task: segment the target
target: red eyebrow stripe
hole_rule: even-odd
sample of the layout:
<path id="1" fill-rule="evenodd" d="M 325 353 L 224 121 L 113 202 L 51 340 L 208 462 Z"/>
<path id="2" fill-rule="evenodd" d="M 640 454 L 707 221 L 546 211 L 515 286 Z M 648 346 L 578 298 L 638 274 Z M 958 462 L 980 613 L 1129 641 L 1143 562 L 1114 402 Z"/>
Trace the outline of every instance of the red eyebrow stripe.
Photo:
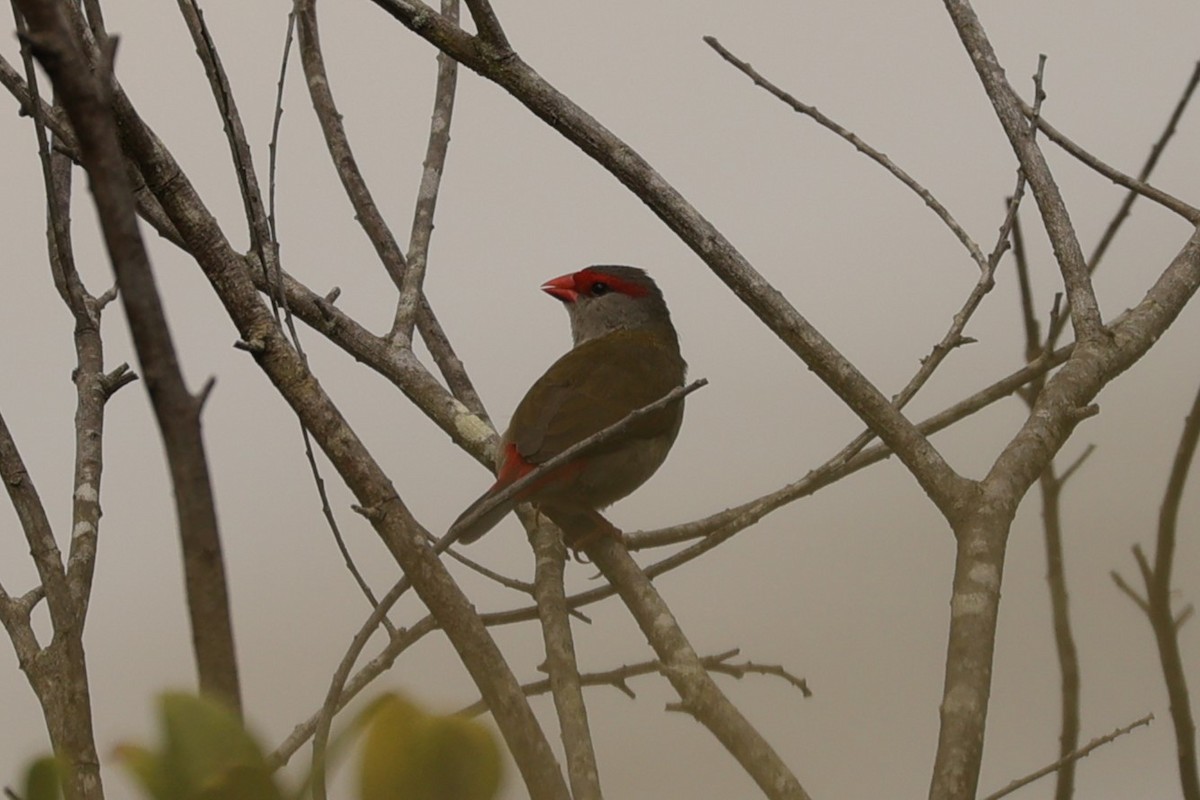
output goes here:
<path id="1" fill-rule="evenodd" d="M 610 274 L 595 270 L 588 269 L 580 272 L 576 281 L 577 291 L 590 291 L 591 285 L 598 281 L 605 283 L 614 290 L 632 297 L 642 297 L 649 293 L 649 288 L 640 283 L 626 280 Z"/>

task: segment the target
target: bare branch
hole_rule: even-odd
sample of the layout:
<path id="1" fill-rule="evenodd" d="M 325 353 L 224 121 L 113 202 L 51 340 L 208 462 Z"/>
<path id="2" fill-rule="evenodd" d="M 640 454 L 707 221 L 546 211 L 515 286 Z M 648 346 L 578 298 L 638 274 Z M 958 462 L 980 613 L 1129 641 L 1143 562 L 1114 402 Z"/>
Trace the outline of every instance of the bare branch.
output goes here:
<path id="1" fill-rule="evenodd" d="M 75 466 L 71 544 L 66 573 L 73 618 L 69 621 L 61 618 L 55 621 L 56 634 L 81 638 L 90 595 L 100 514 L 99 489 L 102 460 L 104 405 L 111 393 L 107 388 L 99 326 L 101 303 L 90 295 L 80 280 L 74 260 L 70 224 L 70 203 L 72 187 L 72 164 L 66 156 L 50 148 L 43 117 L 33 59 L 27 41 L 22 41 L 22 49 L 47 202 L 47 236 L 49 261 L 55 286 L 75 321 L 74 335 L 77 363 L 73 376 L 77 391 Z M 18 32 L 24 37 L 26 32 L 23 16 L 16 14 Z"/>
<path id="2" fill-rule="evenodd" d="M 815 107 L 804 103 L 778 87 L 763 76 L 748 63 L 736 57 L 713 36 L 706 36 L 702 39 L 725 60 L 752 80 L 756 86 L 761 87 L 799 113 L 807 116 L 845 140 L 869 158 L 879 164 L 921 198 L 926 205 L 940 218 L 964 246 L 981 271 L 987 270 L 987 262 L 978 245 L 949 212 L 927 189 L 882 153 L 821 112 Z"/>
<path id="3" fill-rule="evenodd" d="M 345 686 L 351 670 L 369 639 L 384 620 L 387 614 L 399 598 L 411 585 L 407 578 L 402 578 L 381 599 L 353 637 L 349 646 L 333 675 L 323 705 L 318 714 L 313 736 L 313 772 L 310 782 L 315 800 L 324 800 L 326 796 L 325 773 L 328 760 L 326 754 L 331 723 L 334 715 L 344 704 Z M 389 634 L 393 640 L 397 637 L 396 629 L 389 627 Z"/>
<path id="4" fill-rule="evenodd" d="M 397 289 L 403 291 L 407 261 L 376 204 L 356 161 L 334 100 L 321 49 L 316 11 L 316 0 L 296 0 L 301 57 L 310 94 L 332 161 L 354 210 L 356 219 L 371 242 L 381 262 Z M 427 301 L 422 296 L 416 319 L 417 328 L 455 397 L 486 424 L 488 417 L 462 365 Z"/>
<path id="5" fill-rule="evenodd" d="M 812 696 L 812 692 L 809 688 L 806 680 L 795 675 L 781 665 L 759 664 L 749 661 L 739 664 L 730 664 L 723 659 L 718 662 L 706 665 L 710 671 L 727 674 L 740 679 L 749 674 L 771 675 L 782 679 L 792 686 L 800 691 L 803 697 L 808 698 Z"/>
<path id="6" fill-rule="evenodd" d="M 113 394 L 128 384 L 138 380 L 138 375 L 130 369 L 127 363 L 123 363 L 103 376 L 102 387 L 106 399 L 111 398 Z"/>
<path id="7" fill-rule="evenodd" d="M 268 275 L 278 275 L 279 265 L 267 213 L 253 164 L 253 157 L 230 84 L 214 42 L 204 20 L 197 0 L 176 0 L 205 69 L 228 140 L 243 203 L 252 248 L 268 271 Z"/>
<path id="8" fill-rule="evenodd" d="M 411 345 L 413 331 L 423 292 L 423 284 L 441 179 L 447 156 L 457 80 L 457 62 L 440 51 L 437 57 L 438 67 L 434 104 L 423 171 L 416 201 L 407 257 L 408 265 L 402 281 L 391 338 Z M 442 15 L 454 21 L 458 20 L 458 0 L 442 0 Z"/>
<path id="9" fill-rule="evenodd" d="M 1156 583 L 1153 570 L 1139 542 L 1135 543 L 1131 549 L 1145 585 L 1149 588 Z"/>
<path id="10" fill-rule="evenodd" d="M 347 681 L 334 710 L 339 711 L 376 678 L 392 666 L 396 657 L 425 636 L 438 629 L 433 615 L 427 615 L 414 625 L 399 630 L 397 635 L 391 638 L 382 652 L 365 665 L 351 678 Z M 276 749 L 266 756 L 265 762 L 272 769 L 278 769 L 286 765 L 292 756 L 311 738 L 324 717 L 330 712 L 324 705 L 304 722 L 297 725 L 289 735 Z M 373 629 L 377 623 L 372 624 L 367 630 Z"/>
<path id="11" fill-rule="evenodd" d="M 627 534 L 627 546 L 632 550 L 657 547 L 703 537 L 706 543 L 724 539 L 753 524 L 769 513 L 791 502 L 809 495 L 845 477 L 891 456 L 891 450 L 882 444 L 864 450 L 855 448 L 857 438 L 831 458 L 796 481 L 771 493 L 702 519 L 654 531 Z M 1010 396 L 1020 388 L 1066 360 L 1071 352 L 1068 346 L 1045 356 L 919 423 L 917 428 L 927 436 L 943 430 L 999 400 Z"/>
<path id="12" fill-rule="evenodd" d="M 74 151 L 78 148 L 69 121 L 61 109 L 54 109 L 38 97 L 36 88 L 31 88 L 20 73 L 0 54 L 0 82 L 18 102 L 22 113 L 39 120 L 48 127 L 60 141 L 59 146 Z"/>
<path id="13" fill-rule="evenodd" d="M 1154 561 L 1152 566 L 1139 545 L 1134 545 L 1133 551 L 1146 588 L 1146 597 L 1144 601 L 1118 579 L 1118 586 L 1133 598 L 1147 615 L 1154 634 L 1170 703 L 1170 710 L 1176 741 L 1177 760 L 1183 794 L 1186 800 L 1200 800 L 1200 771 L 1197 764 L 1195 724 L 1192 716 L 1189 690 L 1178 638 L 1179 627 L 1191 613 L 1186 610 L 1177 617 L 1171 609 L 1171 578 L 1173 569 L 1179 509 L 1189 473 L 1200 439 L 1200 390 L 1198 390 L 1181 433 L 1159 516 Z"/>
<path id="14" fill-rule="evenodd" d="M 145 249 L 138 232 L 134 204 L 110 107 L 111 73 L 104 71 L 94 75 L 62 5 L 44 0 L 17 0 L 28 23 L 34 52 L 48 72 L 79 139 L 80 148 L 137 352 L 166 447 L 175 490 L 197 661 L 202 689 L 240 709 L 240 695 L 219 538 L 196 402 L 183 382 Z"/>
<path id="15" fill-rule="evenodd" d="M 1083 465 L 1096 449 L 1094 444 L 1089 444 L 1080 454 L 1062 473 L 1058 479 L 1060 483 L 1065 484 Z"/>
<path id="16" fill-rule="evenodd" d="M 288 309 L 303 321 L 356 359 L 367 365 L 393 384 L 460 447 L 482 464 L 491 467 L 495 431 L 484 416 L 468 407 L 436 380 L 410 350 L 394 348 L 385 337 L 377 336 L 335 306 L 330 298 L 321 296 L 283 271 L 282 276 Z M 270 295 L 271 291 L 263 278 L 260 270 L 252 265 L 248 268 L 258 290 Z"/>
<path id="17" fill-rule="evenodd" d="M 1020 100 L 1008 82 L 989 40 L 968 0 L 945 0 L 946 8 L 973 63 L 1036 199 L 1065 284 L 1077 340 L 1087 342 L 1100 341 L 1104 334 L 1102 320 L 1083 254 L 1066 206 L 1043 155 L 1032 134 L 1023 113 Z"/>
<path id="18" fill-rule="evenodd" d="M 536 563 L 534 586 L 546 655 L 545 668 L 548 674 L 559 724 L 572 796 L 576 800 L 599 800 L 602 796 L 599 775 L 565 599 L 564 574 L 566 551 L 560 532 L 550 525 L 529 518 L 528 525 Z"/>
<path id="19" fill-rule="evenodd" d="M 1067 477 L 1083 461 L 1081 456 L 1063 476 L 1056 475 L 1054 463 L 1050 463 L 1039 478 L 1047 568 L 1047 580 L 1051 603 L 1051 616 L 1060 676 L 1060 720 L 1059 751 L 1060 757 L 1065 757 L 1078 748 L 1080 728 L 1080 674 L 1078 653 L 1071 626 L 1063 544 L 1061 496 Z M 1075 767 L 1073 761 L 1063 765 L 1058 774 L 1055 796 L 1058 800 L 1070 800 L 1074 792 Z"/>
<path id="20" fill-rule="evenodd" d="M 475 23 L 480 38 L 500 55 L 510 51 L 509 43 L 498 18 L 490 4 L 489 0 L 467 0 L 467 4 Z"/>
<path id="21" fill-rule="evenodd" d="M 1091 740 L 1088 744 L 1053 763 L 1022 778 L 1012 782 L 1003 789 L 987 796 L 983 800 L 997 800 L 1037 780 L 1087 756 L 1096 749 L 1132 731 L 1138 727 L 1149 724 L 1154 718 L 1154 714 L 1149 714 L 1144 717 L 1126 726 L 1119 728 L 1108 734 Z"/>
<path id="22" fill-rule="evenodd" d="M 0 584 L 0 622 L 4 627 L 11 641 L 19 664 L 31 664 L 41 650 L 41 646 L 32 627 L 31 620 L 32 609 L 45 595 L 41 585 L 14 600 Z"/>
<path id="23" fill-rule="evenodd" d="M 953 316 L 951 325 L 941 340 L 934 345 L 929 355 L 921 359 L 919 368 L 909 381 L 891 400 L 897 409 L 903 409 L 929 380 L 940 365 L 955 349 L 975 341 L 964 335 L 965 328 L 985 297 L 994 288 L 994 275 L 1004 251 L 1009 231 L 1015 228 L 1019 205 L 1023 195 L 1025 183 L 1023 174 L 1018 170 L 1018 177 L 1014 192 L 1007 206 L 1006 216 L 1000 227 L 997 243 L 983 265 L 982 273 L 958 312 Z M 875 438 L 874 433 L 867 429 L 846 446 L 837 457 L 844 461 L 854 456 Z"/>
<path id="24" fill-rule="evenodd" d="M 0 54 L 0 83 L 12 94 L 24 111 L 32 116 L 36 105 L 38 117 L 53 131 L 55 138 L 55 149 L 67 155 L 76 163 L 81 163 L 79 148 L 69 121 L 60 109 L 52 109 L 39 99 L 36 103 L 27 84 Z M 139 214 L 162 236 L 178 246 L 183 247 L 182 240 L 172 223 L 167 219 L 160 205 L 148 190 L 136 164 L 127 160 L 126 166 L 129 173 Z"/>
<path id="25" fill-rule="evenodd" d="M 321 505 L 322 513 L 331 532 L 344 564 L 362 593 L 374 609 L 381 605 L 381 601 L 377 600 L 372 590 L 361 573 L 349 551 L 330 503 L 324 480 L 319 470 L 308 431 L 301 425 L 301 430 L 306 456 Z M 384 614 L 379 617 L 379 622 L 391 637 L 398 633 L 389 618 Z"/>
<path id="26" fill-rule="evenodd" d="M 322 128 L 331 159 L 355 212 L 356 218 L 376 250 L 382 264 L 398 290 L 403 284 L 403 273 L 407 266 L 406 260 L 375 202 L 355 159 L 339 112 L 333 97 L 321 47 L 316 10 L 316 0 L 296 0 L 295 11 L 299 35 L 301 59 L 314 109 Z"/>
<path id="27" fill-rule="evenodd" d="M 700 661 L 707 670 L 741 678 L 747 674 L 759 674 L 779 677 L 801 691 L 805 698 L 812 696 L 805 680 L 797 677 L 781 665 L 761 665 L 748 661 L 742 664 L 728 663 L 741 652 L 736 648 L 721 653 L 702 657 Z M 650 674 L 664 674 L 664 669 L 660 661 L 653 660 L 623 666 L 606 671 L 587 673 L 580 676 L 581 685 L 586 687 L 597 686 L 610 686 L 619 690 L 631 699 L 637 697 L 628 684 L 629 679 Z M 546 679 L 523 684 L 527 696 L 537 696 L 551 691 L 550 681 Z M 486 705 L 478 701 L 456 712 L 466 716 L 476 716 L 487 711 Z"/>
<path id="28" fill-rule="evenodd" d="M 1177 631 L 1195 614 L 1195 608 L 1193 604 L 1189 603 L 1174 617 L 1174 625 Z"/>
<path id="29" fill-rule="evenodd" d="M 1025 356 L 1027 361 L 1034 361 L 1043 350 L 1040 326 L 1036 313 L 1030 276 L 1030 267 L 1024 243 L 1024 236 L 1019 217 L 1014 217 L 1011 232 L 1014 258 L 1018 281 L 1022 318 L 1025 334 Z M 1031 403 L 1040 389 L 1040 382 L 1029 396 Z"/>
<path id="30" fill-rule="evenodd" d="M 1161 155 L 1176 131 L 1178 123 L 1200 81 L 1200 62 L 1196 63 L 1192 75 L 1158 139 L 1154 144 L 1136 179 L 1127 177 L 1091 156 L 1050 126 L 1039 115 L 1037 125 L 1055 142 L 1097 171 L 1110 177 L 1116 183 L 1127 186 L 1129 190 L 1098 242 L 1088 262 L 1089 270 L 1094 274 L 1108 248 L 1130 213 L 1134 201 L 1140 195 L 1161 203 L 1190 221 L 1200 225 L 1200 211 L 1167 196 L 1145 183 L 1154 170 Z M 1060 318 L 1051 326 L 1049 337 L 1051 344 L 1057 341 L 1062 332 L 1064 320 Z"/>
<path id="31" fill-rule="evenodd" d="M 1125 174 L 1103 162 L 1075 143 L 1043 118 L 1038 121 L 1038 128 L 1048 138 L 1078 160 L 1114 183 L 1128 189 L 1132 195 L 1139 195 L 1166 208 L 1194 224 L 1200 224 L 1200 209 L 1193 206 L 1145 182 L 1145 177 L 1134 178 Z M 1158 140 L 1165 144 L 1167 136 Z M 1143 175 L 1148 176 L 1148 172 L 1143 167 Z M 1147 165 L 1153 166 L 1148 159 Z M 1177 112 L 1182 109 L 1177 105 Z M 1028 107 L 1022 105 L 1023 111 Z M 1133 202 L 1127 198 L 1125 202 Z"/>
<path id="32" fill-rule="evenodd" d="M 289 13 L 278 79 L 276 86 L 276 98 L 272 123 L 271 136 L 268 147 L 269 156 L 268 165 L 268 222 L 272 242 L 277 246 L 278 241 L 276 219 L 276 186 L 278 151 L 278 146 L 283 114 L 283 100 L 287 71 L 296 25 L 296 11 L 294 7 Z M 276 287 L 277 295 L 283 296 L 282 285 Z"/>
<path id="33" fill-rule="evenodd" d="M 1140 596 L 1120 574 L 1116 571 L 1112 570 L 1109 575 L 1118 588 L 1124 593 L 1140 608 L 1149 615 L 1149 606 L 1146 600 Z"/>
<path id="34" fill-rule="evenodd" d="M 1143 184 L 1147 181 L 1177 129 L 1179 121 L 1191 98 L 1200 82 L 1200 62 L 1196 63 L 1190 78 L 1182 93 L 1159 138 L 1151 147 L 1150 153 L 1138 174 L 1137 181 Z M 1094 273 L 1118 231 L 1129 214 L 1132 206 L 1140 192 L 1131 188 L 1099 240 L 1089 259 L 1089 269 Z M 1200 212 L 1191 221 L 1200 223 Z"/>
<path id="35" fill-rule="evenodd" d="M 516 579 L 499 573 L 462 554 L 456 548 L 446 548 L 445 554 L 480 575 L 504 587 L 529 595 L 533 595 L 534 587 L 532 583 Z"/>
<path id="36" fill-rule="evenodd" d="M 624 546 L 610 537 L 599 536 L 586 546 L 587 553 L 617 590 L 663 665 L 663 673 L 679 696 L 684 710 L 705 726 L 756 782 L 766 797 L 805 799 L 809 796 L 791 771 L 771 746 L 730 701 L 715 683 L 675 620 L 674 616 L 647 576 L 630 556 Z"/>
<path id="37" fill-rule="evenodd" d="M 1094 449 L 1090 447 L 1060 476 L 1056 474 L 1054 462 L 1048 463 L 1038 479 L 1042 499 L 1044 539 L 1047 567 L 1047 581 L 1051 603 L 1051 617 L 1060 675 L 1060 718 L 1059 755 L 1065 758 L 1078 747 L 1080 728 L 1080 674 L 1078 653 L 1071 625 L 1065 567 L 1061 513 L 1062 491 L 1067 481 Z M 1044 351 L 1040 329 L 1034 309 L 1028 263 L 1021 230 L 1015 213 L 1010 213 L 1011 229 L 1020 293 L 1021 312 L 1024 324 L 1026 360 L 1033 361 Z M 1056 800 L 1070 800 L 1075 794 L 1075 761 L 1068 761 L 1059 769 L 1055 790 Z M 1046 57 L 1041 55 L 1034 78 L 1035 100 L 1032 112 L 1031 126 L 1035 135 L 1045 95 L 1043 85 Z M 1044 378 L 1038 378 L 1022 396 L 1031 410 L 1045 383 Z M 1024 174 L 1022 170 L 1017 189 L 1023 189 Z"/>
<path id="38" fill-rule="evenodd" d="M 19 520 L 38 574 L 40 583 L 44 587 L 52 621 L 56 629 L 69 630 L 75 616 L 61 555 L 43 504 L 4 419 L 0 413 L 0 475 Z"/>

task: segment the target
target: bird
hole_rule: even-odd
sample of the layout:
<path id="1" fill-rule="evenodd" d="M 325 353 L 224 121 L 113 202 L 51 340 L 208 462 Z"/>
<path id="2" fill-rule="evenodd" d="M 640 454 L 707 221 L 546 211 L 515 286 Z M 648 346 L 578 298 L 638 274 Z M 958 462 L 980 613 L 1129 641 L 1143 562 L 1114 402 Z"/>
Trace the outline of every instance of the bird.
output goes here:
<path id="1" fill-rule="evenodd" d="M 563 529 L 566 542 L 574 546 L 599 533 L 621 534 L 598 513 L 644 484 L 664 462 L 680 430 L 683 416 L 683 398 L 638 419 L 627 429 L 585 451 L 556 468 L 510 499 L 486 510 L 487 502 L 497 493 L 554 456 L 684 385 L 687 366 L 661 290 L 644 270 L 631 266 L 597 265 L 547 281 L 540 289 L 563 304 L 569 315 L 573 347 L 550 366 L 521 399 L 499 441 L 495 457 L 496 482 L 458 517 L 446 534 L 450 540 L 468 543 L 478 540 L 521 502 L 529 502 Z"/>

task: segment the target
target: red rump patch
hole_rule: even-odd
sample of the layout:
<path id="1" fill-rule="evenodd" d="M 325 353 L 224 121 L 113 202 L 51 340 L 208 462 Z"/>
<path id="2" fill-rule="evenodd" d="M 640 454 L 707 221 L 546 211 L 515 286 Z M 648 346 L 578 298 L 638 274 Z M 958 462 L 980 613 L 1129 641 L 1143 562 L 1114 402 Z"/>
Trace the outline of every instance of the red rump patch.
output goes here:
<path id="1" fill-rule="evenodd" d="M 497 491 L 510 485 L 534 470 L 536 466 L 521 456 L 515 443 L 510 443 L 505 446 L 503 462 L 499 470 L 493 491 Z M 573 460 L 555 469 L 518 493 L 517 499 L 522 501 L 527 499 L 538 490 L 564 479 L 569 479 L 578 473 L 584 465 L 582 461 Z"/>
<path id="2" fill-rule="evenodd" d="M 525 460 L 518 452 L 516 444 L 510 442 L 505 446 L 504 458 L 497 475 L 496 486 L 501 487 L 510 485 L 534 469 L 534 465 Z"/>

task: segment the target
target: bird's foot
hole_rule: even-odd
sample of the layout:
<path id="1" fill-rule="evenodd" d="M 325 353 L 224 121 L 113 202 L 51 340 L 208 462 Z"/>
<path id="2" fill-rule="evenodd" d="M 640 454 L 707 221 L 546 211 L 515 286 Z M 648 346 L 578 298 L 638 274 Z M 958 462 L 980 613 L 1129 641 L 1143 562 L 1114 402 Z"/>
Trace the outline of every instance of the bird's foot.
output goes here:
<path id="1" fill-rule="evenodd" d="M 587 525 L 564 528 L 564 540 L 574 559 L 580 563 L 591 563 L 590 558 L 586 558 L 586 551 L 590 546 L 607 537 L 620 544 L 624 544 L 625 540 L 624 533 L 596 511 L 590 511 L 587 516 Z"/>
<path id="2" fill-rule="evenodd" d="M 584 551 L 597 542 L 607 538 L 619 543 L 624 543 L 624 533 L 595 510 L 587 509 L 543 506 L 538 509 L 558 526 L 563 533 L 564 543 L 575 561 L 582 563 L 591 563 Z"/>

